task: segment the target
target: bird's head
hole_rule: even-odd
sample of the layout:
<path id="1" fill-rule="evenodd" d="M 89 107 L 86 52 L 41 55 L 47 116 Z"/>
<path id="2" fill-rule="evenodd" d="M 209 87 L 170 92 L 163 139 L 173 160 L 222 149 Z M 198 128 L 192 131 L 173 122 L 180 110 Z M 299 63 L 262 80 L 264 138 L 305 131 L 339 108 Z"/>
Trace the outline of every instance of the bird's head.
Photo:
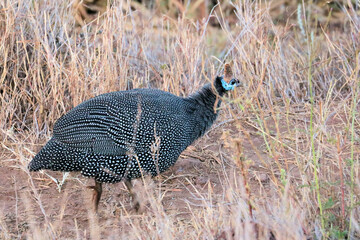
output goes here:
<path id="1" fill-rule="evenodd" d="M 225 75 L 216 77 L 215 82 L 215 86 L 219 94 L 222 95 L 227 92 L 236 89 L 234 88 L 242 85 L 242 84 L 238 79 L 234 78 L 232 69 L 230 65 L 231 64 L 226 63 L 224 67 L 224 74 Z"/>

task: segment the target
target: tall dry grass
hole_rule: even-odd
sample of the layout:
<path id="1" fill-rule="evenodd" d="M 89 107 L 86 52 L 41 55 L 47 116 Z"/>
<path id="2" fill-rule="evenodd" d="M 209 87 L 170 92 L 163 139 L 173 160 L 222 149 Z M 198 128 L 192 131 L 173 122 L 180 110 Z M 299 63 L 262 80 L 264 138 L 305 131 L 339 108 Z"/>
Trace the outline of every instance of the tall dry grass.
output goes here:
<path id="1" fill-rule="evenodd" d="M 65 1 L 32 1 L 13 0 L 0 2 L 0 85 L 1 167 L 18 170 L 11 181 L 2 178 L 3 186 L 11 186 L 15 205 L 7 209 L 5 201 L 0 207 L 0 238 L 58 239 L 62 238 L 195 239 L 353 239 L 360 238 L 360 182 L 359 178 L 360 134 L 359 112 L 360 88 L 359 72 L 360 26 L 359 12 L 351 6 L 346 9 L 346 17 L 341 28 L 317 26 L 315 14 L 307 4 L 299 5 L 297 23 L 274 25 L 267 9 L 247 0 L 240 1 L 235 5 L 236 25 L 229 25 L 225 14 L 219 9 L 210 13 L 222 28 L 213 28 L 206 23 L 201 25 L 184 18 L 175 19 L 157 15 L 150 9 L 133 10 L 127 1 L 116 1 L 100 19 L 76 32 L 70 3 Z M 48 178 L 45 174 L 29 174 L 26 166 L 39 148 L 50 138 L 53 125 L 59 117 L 81 102 L 102 93 L 137 88 L 157 88 L 182 96 L 188 95 L 221 72 L 224 61 L 233 61 L 235 73 L 245 86 L 226 98 L 219 120 L 205 137 L 197 142 L 191 149 L 204 149 L 199 156 L 214 174 L 210 177 L 200 171 L 198 176 L 210 178 L 203 186 L 194 183 L 186 173 L 153 180 L 137 181 L 137 189 L 147 206 L 142 214 L 133 213 L 124 190 L 123 198 L 113 197 L 111 203 L 106 203 L 99 217 L 93 216 L 90 207 L 85 217 L 71 210 L 71 194 L 88 201 L 81 193 L 72 191 L 71 185 L 85 180 L 75 174 L 55 199 L 44 198 L 44 184 Z M 186 151 L 184 158 L 194 157 L 192 151 Z M 206 151 L 210 152 L 216 161 L 211 163 Z M 108 190 L 114 194 L 114 185 L 109 185 Z M 172 194 L 180 189 L 183 194 Z"/>

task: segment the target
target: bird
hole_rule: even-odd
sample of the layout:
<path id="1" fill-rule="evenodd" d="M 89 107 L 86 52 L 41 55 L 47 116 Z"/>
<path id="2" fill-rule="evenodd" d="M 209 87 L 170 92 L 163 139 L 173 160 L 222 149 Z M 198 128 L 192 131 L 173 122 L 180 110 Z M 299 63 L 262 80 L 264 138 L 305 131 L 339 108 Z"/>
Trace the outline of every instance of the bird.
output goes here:
<path id="1" fill-rule="evenodd" d="M 128 189 L 133 200 L 135 209 L 139 209 L 140 205 L 132 188 L 132 180 L 147 175 L 156 176 L 166 170 L 175 163 L 183 151 L 210 128 L 218 116 L 221 99 L 224 95 L 242 84 L 238 79 L 234 78 L 230 64 L 225 64 L 224 75 L 215 77 L 214 82 L 206 84 L 196 92 L 186 97 L 180 97 L 167 92 L 156 89 L 137 89 L 105 93 L 90 99 L 78 105 L 57 120 L 53 128 L 53 136 L 32 159 L 28 166 L 29 171 L 38 171 L 42 169 L 67 172 L 78 171 L 83 175 L 95 179 L 95 186 L 89 187 L 93 190 L 93 202 L 96 213 L 102 193 L 102 183 L 115 183 L 123 181 Z"/>

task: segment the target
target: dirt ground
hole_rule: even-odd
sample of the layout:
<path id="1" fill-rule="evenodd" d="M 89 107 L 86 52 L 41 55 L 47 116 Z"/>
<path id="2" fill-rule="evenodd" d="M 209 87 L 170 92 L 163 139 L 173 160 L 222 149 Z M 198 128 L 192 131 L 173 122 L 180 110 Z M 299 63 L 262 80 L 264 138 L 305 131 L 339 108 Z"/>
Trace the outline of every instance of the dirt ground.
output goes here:
<path id="1" fill-rule="evenodd" d="M 111 184 L 103 184 L 103 194 L 99 206 L 98 217 L 93 218 L 92 197 L 92 191 L 86 187 L 94 184 L 93 180 L 84 177 L 79 173 L 71 173 L 62 187 L 61 192 L 57 189 L 57 184 L 42 172 L 30 173 L 24 169 L 32 156 L 17 159 L 8 149 L 3 149 L 0 171 L 0 219 L 3 219 L 2 226 L 6 226 L 7 235 L 12 238 L 26 239 L 29 235 L 29 230 L 34 237 L 34 229 L 38 229 L 39 237 L 46 228 L 50 226 L 56 234 L 55 238 L 68 239 L 87 239 L 94 236 L 92 232 L 97 225 L 98 236 L 103 239 L 112 239 L 116 236 L 127 236 L 127 231 L 136 226 L 138 221 L 149 221 L 148 219 L 159 217 L 156 209 L 159 208 L 174 220 L 172 225 L 178 225 L 179 229 L 185 229 L 196 210 L 205 209 L 210 206 L 219 206 L 226 203 L 229 196 L 228 188 L 239 183 L 236 178 L 241 175 L 246 177 L 252 200 L 258 204 L 266 206 L 267 201 L 280 202 L 278 183 L 282 180 L 277 164 L 287 169 L 288 180 L 292 181 L 295 195 L 300 190 L 295 186 L 300 186 L 301 175 L 293 153 L 291 143 L 275 160 L 269 157 L 263 136 L 259 133 L 259 129 L 249 121 L 243 121 L 240 129 L 236 120 L 226 120 L 227 116 L 222 116 L 214 125 L 210 131 L 183 152 L 174 166 L 160 176 L 151 179 L 135 180 L 135 190 L 142 204 L 141 212 L 137 213 L 133 208 L 129 193 L 123 183 Z M 340 115 L 335 115 L 328 123 L 332 131 L 336 131 L 336 125 L 341 124 L 343 120 Z M 287 128 L 285 124 L 280 127 L 283 143 L 290 142 L 288 131 L 294 130 Z M 60 181 L 63 176 L 60 172 L 45 171 Z M 297 151 L 301 153 L 308 149 L 308 144 L 299 145 Z M 275 126 L 271 118 L 268 118 L 269 129 L 275 131 Z M 310 234 L 310 230 L 302 226 L 304 236 Z M 213 237 L 221 239 L 222 234 L 215 231 Z M 237 146 L 241 155 L 233 154 Z M 245 160 L 242 166 L 236 158 Z M 236 146 L 230 144 L 238 141 L 240 145 Z M 294 200 L 304 197 L 299 194 Z M 289 121 L 295 124 L 295 118 Z M 298 129 L 303 124 L 298 124 Z"/>
<path id="2" fill-rule="evenodd" d="M 1 181 L 0 190 L 0 212 L 3 216 L 10 235 L 14 237 L 19 236 L 26 238 L 28 230 L 32 228 L 30 224 L 45 222 L 55 222 L 59 225 L 52 227 L 62 232 L 58 235 L 64 238 L 72 238 L 77 235 L 89 238 L 89 217 L 92 207 L 91 203 L 92 193 L 86 186 L 93 185 L 93 180 L 85 178 L 79 173 L 71 173 L 62 187 L 61 192 L 58 191 L 56 183 L 43 173 L 31 173 L 31 179 L 18 158 L 12 160 L 13 156 L 5 149 L 1 157 L 9 160 L 1 161 L 0 174 Z M 149 189 L 153 189 L 156 195 L 162 198 L 161 202 L 166 213 L 173 216 L 179 221 L 186 221 L 189 216 L 189 205 L 193 208 L 202 208 L 206 205 L 200 196 L 210 190 L 219 198 L 214 200 L 213 204 L 224 198 L 225 174 L 229 174 L 237 168 L 233 160 L 226 155 L 227 150 L 222 137 L 224 131 L 236 137 L 242 137 L 240 132 L 236 130 L 233 123 L 217 121 L 212 130 L 185 150 L 174 166 L 160 176 L 153 179 L 146 178 L 145 183 Z M 101 227 L 110 219 L 122 216 L 133 217 L 139 214 L 146 216 L 151 209 L 146 201 L 141 213 L 136 213 L 132 206 L 129 193 L 123 183 L 116 184 L 104 184 L 103 194 L 99 207 L 99 219 Z M 259 179 L 265 189 L 269 182 L 269 178 L 266 172 L 262 171 L 258 161 L 251 163 L 250 182 L 257 187 Z M 247 142 L 244 146 L 245 156 L 249 159 L 256 160 L 256 155 L 252 150 L 251 144 Z M 260 135 L 252 135 L 252 141 L 260 150 L 264 143 Z M 142 192 L 145 184 L 140 180 L 135 180 L 135 186 L 136 192 Z M 62 179 L 62 173 L 47 171 L 45 172 L 60 180 Z M 36 187 L 37 194 L 33 192 L 32 183 Z M 267 158 L 266 154 L 262 152 L 262 158 Z M 28 157 L 25 161 L 31 161 Z M 39 200 L 36 196 L 40 196 Z M 121 221 L 117 224 L 121 225 Z"/>

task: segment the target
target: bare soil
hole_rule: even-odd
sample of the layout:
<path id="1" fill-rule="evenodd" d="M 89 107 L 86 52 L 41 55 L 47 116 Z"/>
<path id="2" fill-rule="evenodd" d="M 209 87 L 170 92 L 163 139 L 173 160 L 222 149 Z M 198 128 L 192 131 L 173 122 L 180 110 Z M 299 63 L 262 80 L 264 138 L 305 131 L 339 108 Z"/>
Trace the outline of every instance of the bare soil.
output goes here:
<path id="1" fill-rule="evenodd" d="M 9 237 L 19 237 L 26 240 L 30 229 L 34 237 L 34 229 L 39 229 L 40 237 L 42 229 L 49 227 L 55 232 L 55 238 L 68 239 L 87 239 L 96 236 L 102 239 L 112 239 L 116 236 L 126 236 L 129 229 L 139 225 L 140 221 L 149 222 L 149 218 L 170 217 L 172 226 L 176 226 L 180 229 L 186 229 L 193 214 L 198 214 L 197 210 L 201 210 L 211 207 L 219 207 L 229 201 L 232 197 L 228 188 L 237 184 L 247 184 L 241 181 L 245 178 L 248 185 L 249 193 L 243 193 L 242 198 L 246 199 L 250 193 L 250 198 L 257 206 L 262 205 L 266 208 L 267 201 L 281 203 L 281 194 L 278 187 L 281 180 L 281 174 L 277 164 L 286 170 L 286 179 L 293 183 L 289 192 L 290 196 L 295 205 L 300 196 L 295 194 L 301 189 L 301 175 L 294 154 L 289 131 L 295 130 L 288 128 L 286 124 L 281 125 L 279 129 L 282 137 L 281 143 L 289 143 L 286 147 L 280 148 L 276 158 L 270 158 L 264 138 L 259 132 L 259 128 L 250 121 L 242 120 L 240 129 L 238 123 L 234 120 L 227 121 L 223 115 L 214 125 L 210 131 L 183 152 L 174 166 L 160 176 L 135 180 L 135 190 L 142 204 L 141 212 L 136 212 L 133 208 L 129 193 L 123 183 L 111 184 L 103 184 L 103 194 L 100 202 L 98 215 L 94 217 L 92 205 L 92 191 L 86 187 L 94 184 L 93 180 L 84 177 L 79 173 L 71 173 L 59 193 L 56 183 L 43 173 L 39 172 L 29 174 L 25 169 L 26 164 L 12 155 L 8 150 L 3 150 L 0 172 L 0 216 L 5 222 Z M 328 128 L 336 132 L 336 125 L 341 124 L 343 120 L 341 115 L 335 115 L 328 121 Z M 223 232 L 218 232 L 215 225 L 213 234 L 215 238 L 228 239 Z M 276 131 L 276 127 L 271 117 L 266 120 L 270 131 Z M 60 181 L 63 177 L 61 172 L 45 171 Z M 290 122 L 297 125 L 298 131 L 307 121 L 300 122 L 296 119 L 290 118 Z M 308 151 L 308 144 L 298 146 L 297 155 Z M 304 236 L 311 236 L 311 231 L 306 226 L 302 226 Z M 167 216 L 160 216 L 156 208 L 161 208 Z M 24 161 L 28 163 L 31 159 L 30 155 Z M 252 213 L 258 214 L 255 206 Z M 238 156 L 234 155 L 234 151 L 239 151 Z M 239 144 L 234 146 L 234 142 Z"/>
<path id="2" fill-rule="evenodd" d="M 66 238 L 72 238 L 78 234 L 88 239 L 90 231 L 89 215 L 92 210 L 91 200 L 92 196 L 91 190 L 85 187 L 93 185 L 93 180 L 85 178 L 79 173 L 71 173 L 59 193 L 56 183 L 44 174 L 39 172 L 31 173 L 32 180 L 35 186 L 41 202 L 34 195 L 31 185 L 31 178 L 18 161 L 0 161 L 0 177 L 1 181 L 0 192 L 1 211 L 11 236 L 20 236 L 24 238 L 32 223 L 51 222 L 59 218 L 57 222 L 60 226 L 53 226 L 54 228 L 62 231 L 59 236 Z M 241 138 L 241 133 L 230 123 L 223 123 L 219 121 L 212 130 L 186 150 L 180 157 L 174 166 L 160 176 L 152 179 L 144 178 L 148 188 L 152 188 L 157 196 L 161 196 L 161 202 L 166 213 L 173 216 L 179 221 L 186 222 L 191 214 L 189 210 L 189 204 L 192 208 L 203 208 L 207 205 L 200 196 L 210 191 L 218 197 L 212 204 L 216 204 L 224 198 L 223 193 L 226 192 L 224 174 L 229 174 L 237 168 L 233 160 L 226 157 L 226 149 L 221 138 L 224 130 Z M 136 213 L 132 206 L 129 193 L 123 183 L 103 184 L 103 193 L 99 208 L 98 218 L 100 225 L 110 228 L 115 226 L 105 224 L 110 219 L 118 218 L 118 224 L 121 229 L 121 217 L 148 216 L 151 209 L 145 201 L 142 213 Z M 259 178 L 264 188 L 270 183 L 268 175 L 257 166 L 256 154 L 252 151 L 252 146 L 248 142 L 243 145 L 247 159 L 252 159 L 250 183 L 256 187 Z M 252 141 L 259 150 L 263 148 L 263 141 L 261 136 L 252 135 Z M 143 192 L 144 182 L 140 180 L 135 180 L 135 192 Z M 58 180 L 62 180 L 62 172 L 45 171 Z M 3 156 L 11 158 L 9 153 L 4 152 Z M 267 158 L 267 154 L 262 153 L 262 158 Z M 43 207 L 43 213 L 39 205 Z M 45 219 L 45 215 L 50 219 Z M 112 231 L 103 231 L 109 233 Z"/>

